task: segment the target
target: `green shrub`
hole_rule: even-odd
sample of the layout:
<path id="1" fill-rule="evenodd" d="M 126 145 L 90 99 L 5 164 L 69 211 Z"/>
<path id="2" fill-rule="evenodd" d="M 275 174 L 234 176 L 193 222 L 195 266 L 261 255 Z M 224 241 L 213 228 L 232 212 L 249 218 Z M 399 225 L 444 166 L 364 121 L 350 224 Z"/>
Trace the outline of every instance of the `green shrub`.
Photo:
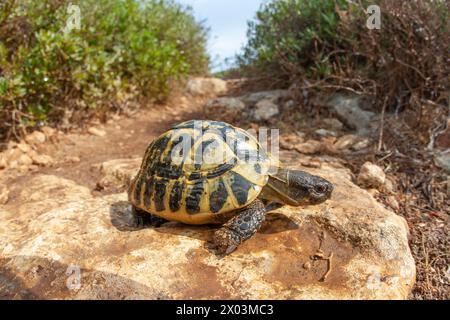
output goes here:
<path id="1" fill-rule="evenodd" d="M 74 112 L 85 115 L 92 111 L 118 107 L 126 101 L 143 97 L 154 100 L 164 100 L 169 93 L 170 84 L 188 74 L 202 74 L 207 72 L 209 60 L 205 48 L 208 30 L 200 23 L 196 22 L 190 9 L 170 0 L 89 0 L 75 1 L 57 0 L 23 1 L 5 0 L 0 6 L 0 136 L 18 132 L 18 128 L 24 128 L 46 121 L 60 121 L 64 114 Z M 81 15 L 81 29 L 63 32 L 69 17 L 68 7 L 70 3 L 79 6 Z"/>
<path id="2" fill-rule="evenodd" d="M 260 8 L 254 21 L 249 23 L 248 36 L 249 40 L 242 53 L 237 60 L 245 75 L 267 78 L 270 83 L 296 84 L 300 87 L 306 89 L 316 88 L 339 89 L 375 96 L 380 107 L 386 100 L 388 107 L 419 107 L 422 99 L 428 99 L 446 106 L 448 97 L 450 66 L 448 59 L 450 44 L 449 2 L 444 0 L 401 1 L 397 0 L 360 1 L 332 0 L 273 0 Z M 370 30 L 365 26 L 368 16 L 365 11 L 370 4 L 378 4 L 381 9 L 381 30 Z"/>

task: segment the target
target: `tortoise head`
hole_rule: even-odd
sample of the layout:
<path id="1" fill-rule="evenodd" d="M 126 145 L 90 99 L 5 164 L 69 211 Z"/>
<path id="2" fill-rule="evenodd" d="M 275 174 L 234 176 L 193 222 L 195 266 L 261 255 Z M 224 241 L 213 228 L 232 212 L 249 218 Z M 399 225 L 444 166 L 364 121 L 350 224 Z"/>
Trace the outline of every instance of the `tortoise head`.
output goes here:
<path id="1" fill-rule="evenodd" d="M 262 189 L 261 198 L 279 203 L 293 206 L 297 206 L 315 204 L 319 204 L 329 199 L 331 196 L 333 189 L 333 185 L 328 181 L 320 177 L 312 175 L 306 172 L 298 170 L 293 170 L 279 169 L 276 173 L 270 176 L 267 185 Z"/>

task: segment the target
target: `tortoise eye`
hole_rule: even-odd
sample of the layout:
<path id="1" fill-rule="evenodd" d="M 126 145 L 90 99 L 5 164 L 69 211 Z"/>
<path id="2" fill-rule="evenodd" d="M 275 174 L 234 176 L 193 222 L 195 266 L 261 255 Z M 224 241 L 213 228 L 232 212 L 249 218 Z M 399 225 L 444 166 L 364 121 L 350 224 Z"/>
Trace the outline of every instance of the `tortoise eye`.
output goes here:
<path id="1" fill-rule="evenodd" d="M 315 191 L 318 193 L 325 193 L 327 188 L 326 187 L 325 185 L 319 185 L 315 187 Z"/>

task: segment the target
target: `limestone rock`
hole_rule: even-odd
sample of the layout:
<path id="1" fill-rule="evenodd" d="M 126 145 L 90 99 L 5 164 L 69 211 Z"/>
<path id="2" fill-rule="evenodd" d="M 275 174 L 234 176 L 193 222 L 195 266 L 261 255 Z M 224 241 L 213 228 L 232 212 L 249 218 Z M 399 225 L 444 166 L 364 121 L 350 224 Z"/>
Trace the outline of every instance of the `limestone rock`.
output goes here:
<path id="1" fill-rule="evenodd" d="M 326 118 L 321 121 L 327 126 L 327 129 L 332 130 L 336 130 L 338 131 L 343 129 L 343 125 L 342 122 L 335 118 Z"/>
<path id="2" fill-rule="evenodd" d="M 229 123 L 233 123 L 238 120 L 242 118 L 242 113 L 245 109 L 245 105 L 242 101 L 237 98 L 229 97 L 220 97 L 222 98 L 211 99 L 205 106 L 205 114 L 208 119 L 224 121 Z"/>
<path id="3" fill-rule="evenodd" d="M 283 104 L 283 109 L 284 111 L 288 111 L 292 110 L 296 108 L 297 104 L 294 100 L 289 100 Z"/>
<path id="4" fill-rule="evenodd" d="M 349 128 L 354 129 L 361 133 L 367 133 L 370 129 L 370 124 L 372 120 L 375 115 L 373 112 L 367 111 L 362 108 L 363 99 L 358 96 L 350 96 L 339 94 L 333 94 L 327 104 L 328 106 L 332 108 L 340 120 L 346 124 Z"/>
<path id="5" fill-rule="evenodd" d="M 358 185 L 368 188 L 372 187 L 378 189 L 380 188 L 385 184 L 386 176 L 382 168 L 370 162 L 366 162 L 361 168 L 360 172 L 357 179 Z"/>
<path id="6" fill-rule="evenodd" d="M 41 128 L 42 132 L 46 135 L 46 137 L 50 139 L 52 137 L 56 134 L 56 129 L 46 126 L 45 126 Z"/>
<path id="7" fill-rule="evenodd" d="M 23 142 L 18 144 L 17 143 L 17 148 L 23 152 L 24 153 L 30 153 L 32 149 L 33 148 L 29 147 L 31 146 Z"/>
<path id="8" fill-rule="evenodd" d="M 322 143 L 316 140 L 309 140 L 296 146 L 295 149 L 296 150 L 301 153 L 308 154 L 314 154 L 320 152 L 322 149 Z"/>
<path id="9" fill-rule="evenodd" d="M 8 206 L 0 209 L 0 289 L 3 298 L 54 299 L 406 299 L 413 285 L 415 277 L 415 265 L 408 246 L 407 226 L 404 220 L 375 201 L 369 194 L 352 183 L 349 171 L 323 165 L 321 169 L 307 171 L 328 178 L 335 186 L 332 198 L 324 204 L 300 208 L 286 207 L 269 214 L 260 231 L 230 255 L 223 258 L 216 257 L 205 247 L 216 228 L 209 226 L 189 226 L 171 222 L 157 229 L 140 229 L 135 226 L 125 193 L 93 197 L 86 188 L 64 179 L 52 176 L 35 176 L 14 200 L 20 206 L 19 211 Z M 320 248 L 327 257 L 333 252 L 332 267 L 326 281 L 319 281 L 327 271 L 327 261 L 311 259 Z"/>
<path id="10" fill-rule="evenodd" d="M 267 99 L 265 99 L 256 103 L 255 108 L 252 110 L 251 115 L 251 119 L 254 121 L 266 121 L 278 115 L 279 113 L 279 109 L 278 105 Z"/>
<path id="11" fill-rule="evenodd" d="M 282 90 L 278 90 L 264 91 L 251 93 L 241 97 L 241 100 L 247 105 L 254 105 L 260 101 L 263 100 L 268 100 L 274 103 L 278 103 L 281 99 L 290 97 L 290 94 L 288 90 Z"/>
<path id="12" fill-rule="evenodd" d="M 342 136 L 338 139 L 334 145 L 334 146 L 337 150 L 341 150 L 350 149 L 356 151 L 358 151 L 368 147 L 370 144 L 370 140 L 367 138 L 356 135 L 350 134 Z"/>
<path id="13" fill-rule="evenodd" d="M 32 157 L 32 163 L 33 163 L 40 166 L 48 167 L 54 164 L 54 160 L 51 156 L 40 154 L 33 154 Z"/>
<path id="14" fill-rule="evenodd" d="M 137 173 L 141 163 L 143 159 L 139 158 L 132 159 L 123 159 L 113 160 L 102 163 L 99 167 L 100 172 L 102 177 L 98 184 L 101 187 L 106 187 L 110 186 L 121 187 L 128 186 L 132 179 Z"/>
<path id="15" fill-rule="evenodd" d="M 188 81 L 187 86 L 187 90 L 190 94 L 194 95 L 203 96 L 211 96 L 218 95 L 226 93 L 227 89 L 227 82 L 223 80 L 216 78 L 193 78 Z"/>
<path id="16" fill-rule="evenodd" d="M 17 161 L 20 166 L 31 166 L 29 165 L 33 164 L 33 160 L 26 154 L 22 154 Z"/>
<path id="17" fill-rule="evenodd" d="M 445 170 L 449 175 L 450 173 L 450 150 L 446 150 L 448 151 L 441 152 L 437 152 L 434 156 L 434 160 L 436 165 L 441 168 Z"/>
<path id="18" fill-rule="evenodd" d="M 64 161 L 74 164 L 80 163 L 81 161 L 81 159 L 79 157 L 75 156 L 68 156 L 64 158 Z"/>
<path id="19" fill-rule="evenodd" d="M 106 132 L 100 129 L 94 127 L 90 127 L 88 130 L 88 132 L 92 135 L 100 137 L 104 137 L 106 134 Z"/>
<path id="20" fill-rule="evenodd" d="M 34 132 L 26 136 L 25 139 L 26 142 L 32 145 L 38 145 L 43 143 L 46 141 L 46 137 L 45 134 L 39 131 L 34 131 Z"/>
<path id="21" fill-rule="evenodd" d="M 296 134 L 286 134 L 288 135 L 284 135 L 280 136 L 280 147 L 285 150 L 294 150 L 296 147 L 304 142 L 304 140 L 303 136 Z"/>
<path id="22" fill-rule="evenodd" d="M 9 199 L 9 189 L 8 191 L 7 187 L 3 186 L 4 187 L 0 187 L 0 205 L 3 205 L 7 203 Z"/>
<path id="23" fill-rule="evenodd" d="M 0 170 L 5 169 L 7 166 L 7 162 L 5 157 L 1 152 L 0 155 Z"/>
<path id="24" fill-rule="evenodd" d="M 446 127 L 440 132 L 436 138 L 436 147 L 440 150 L 445 150 L 450 149 L 450 118 L 448 118 L 447 121 Z"/>
<path id="25" fill-rule="evenodd" d="M 315 133 L 320 136 L 325 137 L 329 136 L 336 137 L 337 135 L 337 133 L 333 131 L 325 129 L 317 129 L 316 131 L 315 129 Z"/>

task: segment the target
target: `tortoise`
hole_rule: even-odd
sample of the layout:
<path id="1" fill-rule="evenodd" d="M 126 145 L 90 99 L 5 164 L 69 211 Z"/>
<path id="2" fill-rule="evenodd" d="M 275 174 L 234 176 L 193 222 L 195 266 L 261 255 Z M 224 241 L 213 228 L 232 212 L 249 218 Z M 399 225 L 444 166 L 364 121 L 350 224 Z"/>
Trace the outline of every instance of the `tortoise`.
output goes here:
<path id="1" fill-rule="evenodd" d="M 321 203 L 329 199 L 333 190 L 333 185 L 326 180 L 303 171 L 285 169 L 259 144 L 255 137 L 244 130 L 223 122 L 202 120 L 191 120 L 174 126 L 151 143 L 147 148 L 139 171 L 131 182 L 128 192 L 129 201 L 132 205 L 134 217 L 139 225 L 157 227 L 168 221 L 175 221 L 190 225 L 219 224 L 223 226 L 214 233 L 212 245 L 217 254 L 230 254 L 244 241 L 252 237 L 262 225 L 266 212 L 277 209 L 284 205 L 298 206 Z"/>

